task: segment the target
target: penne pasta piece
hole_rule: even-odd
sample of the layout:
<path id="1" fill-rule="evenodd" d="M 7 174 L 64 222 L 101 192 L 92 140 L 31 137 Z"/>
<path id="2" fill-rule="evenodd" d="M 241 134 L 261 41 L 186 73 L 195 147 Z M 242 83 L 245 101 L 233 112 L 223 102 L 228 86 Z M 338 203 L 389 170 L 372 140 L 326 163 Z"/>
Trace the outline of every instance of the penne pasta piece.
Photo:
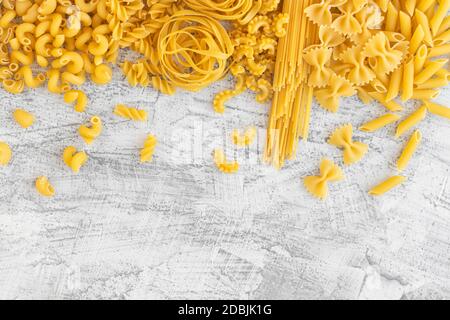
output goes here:
<path id="1" fill-rule="evenodd" d="M 436 35 L 444 19 L 447 15 L 450 8 L 450 1 L 446 0 L 441 0 L 438 7 L 433 17 L 431 18 L 430 23 L 431 30 L 433 35 Z"/>
<path id="2" fill-rule="evenodd" d="M 428 80 L 429 79 L 439 70 L 444 67 L 445 63 L 446 65 L 448 61 L 448 59 L 439 59 L 429 62 L 426 66 L 425 64 L 425 68 L 414 77 L 414 84 L 421 84 Z"/>
<path id="3" fill-rule="evenodd" d="M 425 14 L 425 13 L 420 10 L 416 9 L 415 12 L 414 16 L 415 20 L 418 25 L 422 26 L 422 30 L 424 31 L 424 36 L 423 40 L 426 44 L 430 46 L 433 44 L 433 40 L 428 20 L 428 18 Z"/>
<path id="4" fill-rule="evenodd" d="M 415 54 L 415 53 L 421 44 L 424 39 L 425 34 L 422 26 L 420 25 L 418 25 L 415 30 L 411 38 L 410 42 L 409 51 L 411 54 Z"/>
<path id="5" fill-rule="evenodd" d="M 447 85 L 449 81 L 448 78 L 444 77 L 436 77 L 431 79 L 430 79 L 423 83 L 419 85 L 415 85 L 415 89 L 432 89 L 440 87 L 443 87 Z"/>
<path id="6" fill-rule="evenodd" d="M 415 60 L 411 59 L 404 66 L 403 70 L 402 85 L 402 90 L 401 99 L 402 101 L 406 101 L 410 99 L 412 97 L 413 93 L 414 70 L 414 61 Z"/>
<path id="7" fill-rule="evenodd" d="M 385 25 L 384 30 L 389 31 L 395 31 L 396 29 L 398 18 L 399 13 L 392 1 L 389 1 L 385 20 Z"/>
<path id="8" fill-rule="evenodd" d="M 404 2 L 404 6 L 407 13 L 411 16 L 413 15 L 416 7 L 416 4 L 417 0 L 405 0 Z"/>
<path id="9" fill-rule="evenodd" d="M 401 154 L 397 161 L 397 169 L 401 171 L 405 169 L 412 156 L 416 150 L 422 138 L 422 136 L 419 130 L 416 130 L 411 136 Z"/>
<path id="10" fill-rule="evenodd" d="M 372 120 L 365 123 L 361 126 L 360 125 L 359 130 L 367 132 L 373 132 L 381 128 L 399 120 L 400 116 L 396 114 L 393 114 L 389 113 L 382 116 Z"/>
<path id="11" fill-rule="evenodd" d="M 434 99 L 438 97 L 440 93 L 440 90 L 434 89 L 414 89 L 413 92 L 412 99 L 421 100 L 430 100 Z"/>
<path id="12" fill-rule="evenodd" d="M 402 11 L 400 11 L 399 16 L 400 31 L 403 36 L 407 39 L 411 39 L 412 33 L 411 18 L 409 15 Z"/>
<path id="13" fill-rule="evenodd" d="M 379 102 L 385 107 L 389 110 L 394 112 L 403 110 L 402 106 L 400 105 L 396 102 L 394 100 L 386 101 L 385 95 L 381 93 L 377 92 L 369 92 L 369 95 L 373 98 Z"/>
<path id="14" fill-rule="evenodd" d="M 395 135 L 397 137 L 401 136 L 403 134 L 411 128 L 417 124 L 425 118 L 427 113 L 427 109 L 426 105 L 423 105 L 420 107 L 401 122 L 399 124 L 397 127 Z"/>
<path id="15" fill-rule="evenodd" d="M 428 58 L 431 58 L 440 56 L 450 54 L 450 44 L 443 44 L 445 45 L 432 47 L 429 51 Z"/>
<path id="16" fill-rule="evenodd" d="M 424 101 L 428 111 L 433 114 L 443 117 L 444 117 L 450 120 L 450 108 L 434 103 L 430 101 Z"/>
<path id="17" fill-rule="evenodd" d="M 402 176 L 393 176 L 385 180 L 370 190 L 369 193 L 370 195 L 377 196 L 382 195 L 386 193 L 406 180 L 406 178 Z"/>
<path id="18" fill-rule="evenodd" d="M 424 44 L 422 44 L 417 51 L 415 56 L 414 59 L 414 72 L 416 76 L 419 72 L 421 72 L 425 64 L 427 57 L 428 53 L 428 49 L 426 45 Z"/>
<path id="19" fill-rule="evenodd" d="M 403 67 L 399 66 L 391 75 L 389 83 L 388 90 L 385 97 L 386 101 L 390 101 L 396 97 L 398 96 L 400 90 L 402 79 L 403 71 Z"/>

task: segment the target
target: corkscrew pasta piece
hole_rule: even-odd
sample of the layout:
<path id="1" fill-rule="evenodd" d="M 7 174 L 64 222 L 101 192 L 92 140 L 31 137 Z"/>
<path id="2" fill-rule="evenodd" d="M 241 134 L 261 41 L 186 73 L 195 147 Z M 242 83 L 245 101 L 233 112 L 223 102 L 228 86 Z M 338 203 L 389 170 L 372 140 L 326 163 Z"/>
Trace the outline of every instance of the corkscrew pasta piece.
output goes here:
<path id="1" fill-rule="evenodd" d="M 401 154 L 397 161 L 397 169 L 400 170 L 404 170 L 406 167 L 413 154 L 416 150 L 422 138 L 422 136 L 419 130 L 416 130 L 411 136 Z"/>
<path id="2" fill-rule="evenodd" d="M 0 165 L 3 166 L 7 165 L 10 161 L 12 156 L 12 152 L 11 149 L 7 143 L 0 141 Z"/>
<path id="3" fill-rule="evenodd" d="M 48 180 L 48 178 L 44 176 L 41 176 L 36 179 L 35 184 L 36 189 L 40 195 L 47 197 L 51 197 L 54 196 L 55 192 L 54 188 L 53 187 Z"/>
<path id="4" fill-rule="evenodd" d="M 85 93 L 83 91 L 79 90 L 68 90 L 64 95 L 64 101 L 69 104 L 75 102 L 74 109 L 77 112 L 84 112 L 87 104 L 87 97 Z"/>
<path id="5" fill-rule="evenodd" d="M 152 135 L 148 135 L 144 143 L 144 145 L 140 152 L 140 161 L 143 163 L 152 161 L 154 150 L 158 142 L 156 137 Z"/>
<path id="6" fill-rule="evenodd" d="M 401 136 L 403 134 L 411 128 L 416 125 L 425 118 L 427 113 L 427 109 L 426 105 L 423 105 L 420 107 L 401 122 L 399 124 L 397 127 L 395 135 L 397 137 Z"/>
<path id="7" fill-rule="evenodd" d="M 328 143 L 337 147 L 343 149 L 343 153 L 344 163 L 347 165 L 360 161 L 362 157 L 366 154 L 368 150 L 368 146 L 364 143 L 352 141 L 353 129 L 351 123 L 343 126 L 336 129 L 333 133 L 328 140 Z"/>
<path id="8" fill-rule="evenodd" d="M 239 165 L 237 161 L 229 162 L 227 160 L 223 151 L 224 150 L 216 149 L 214 151 L 214 161 L 216 166 L 221 172 L 229 174 L 231 173 L 235 173 L 239 170 Z"/>
<path id="9" fill-rule="evenodd" d="M 69 146 L 64 149 L 63 155 L 62 157 L 64 162 L 74 173 L 78 173 L 81 167 L 85 164 L 88 159 L 88 158 L 87 154 L 83 151 L 81 152 L 77 152 L 77 149 L 73 146 Z"/>
<path id="10" fill-rule="evenodd" d="M 390 177 L 371 189 L 369 192 L 370 195 L 377 196 L 383 195 L 395 187 L 399 185 L 404 182 L 406 178 L 402 176 L 394 176 Z"/>
<path id="11" fill-rule="evenodd" d="M 335 164 L 331 161 L 327 159 L 322 159 L 320 166 L 320 176 L 308 176 L 304 178 L 304 184 L 306 188 L 311 194 L 320 199 L 325 199 L 328 195 L 328 183 L 344 179 L 344 175 L 341 169 Z"/>
<path id="12" fill-rule="evenodd" d="M 257 132 L 256 127 L 253 126 L 246 129 L 243 135 L 239 135 L 239 130 L 235 129 L 232 132 L 232 136 L 231 134 L 233 144 L 238 145 L 236 146 L 243 147 L 248 146 L 252 144 L 256 136 Z"/>
<path id="13" fill-rule="evenodd" d="M 23 128 L 27 128 L 31 126 L 34 122 L 35 118 L 34 118 L 33 114 L 30 113 L 23 109 L 16 109 L 13 113 L 13 117 L 17 124 L 18 124 Z"/>
<path id="14" fill-rule="evenodd" d="M 102 129 L 102 123 L 101 119 L 97 116 L 95 116 L 90 119 L 90 126 L 86 126 L 84 125 L 80 126 L 79 131 L 79 133 L 81 137 L 87 144 L 91 144 L 101 133 Z"/>
<path id="15" fill-rule="evenodd" d="M 380 117 L 367 122 L 360 126 L 359 130 L 367 132 L 373 132 L 379 129 L 397 121 L 400 119 L 400 115 L 388 113 Z"/>
<path id="16" fill-rule="evenodd" d="M 146 111 L 132 107 L 126 107 L 128 106 L 121 104 L 117 104 L 114 110 L 114 114 L 123 118 L 124 118 L 135 121 L 146 121 L 148 116 Z"/>

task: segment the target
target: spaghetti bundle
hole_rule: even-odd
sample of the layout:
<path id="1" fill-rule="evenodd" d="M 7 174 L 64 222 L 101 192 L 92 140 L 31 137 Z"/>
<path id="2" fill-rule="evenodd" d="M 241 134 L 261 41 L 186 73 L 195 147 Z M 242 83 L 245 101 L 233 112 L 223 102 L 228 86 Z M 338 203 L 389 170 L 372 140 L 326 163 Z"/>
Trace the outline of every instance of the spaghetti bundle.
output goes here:
<path id="1" fill-rule="evenodd" d="M 305 8 L 311 4 L 312 0 L 301 1 L 297 0 L 284 0 L 282 12 L 289 15 L 289 21 L 286 36 L 280 39 L 278 46 L 273 84 L 274 94 L 267 132 L 267 141 L 265 153 L 265 160 L 280 169 L 286 159 L 292 159 L 295 155 L 299 137 L 306 139 L 308 135 L 310 112 L 313 95 L 313 88 L 306 83 L 306 76 L 309 72 L 309 66 L 303 62 L 302 54 L 305 48 L 316 43 L 317 39 L 317 27 L 309 21 L 303 12 Z"/>

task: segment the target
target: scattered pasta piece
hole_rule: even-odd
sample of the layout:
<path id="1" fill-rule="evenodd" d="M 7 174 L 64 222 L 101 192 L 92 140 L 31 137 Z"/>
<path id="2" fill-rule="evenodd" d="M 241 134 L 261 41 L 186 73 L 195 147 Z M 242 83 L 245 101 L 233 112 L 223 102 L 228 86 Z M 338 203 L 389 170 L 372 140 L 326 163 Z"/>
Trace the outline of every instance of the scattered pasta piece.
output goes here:
<path id="1" fill-rule="evenodd" d="M 74 110 L 77 112 L 84 112 L 87 104 L 87 97 L 85 93 L 83 91 L 79 90 L 68 90 L 64 95 L 64 101 L 69 104 L 75 102 L 76 100 L 76 104 L 74 106 Z"/>
<path id="2" fill-rule="evenodd" d="M 90 126 L 86 126 L 84 125 L 80 126 L 79 131 L 79 133 L 81 137 L 87 144 L 91 144 L 95 138 L 96 139 L 101 133 L 102 129 L 102 123 L 101 119 L 97 116 L 95 116 L 90 119 Z"/>
<path id="3" fill-rule="evenodd" d="M 11 149 L 8 144 L 5 143 L 0 141 L 0 165 L 4 166 L 8 164 L 10 161 L 12 156 L 12 152 Z"/>
<path id="4" fill-rule="evenodd" d="M 238 145 L 236 146 L 243 147 L 248 146 L 252 144 L 256 136 L 257 132 L 256 127 L 251 127 L 247 128 L 243 135 L 240 135 L 238 130 L 234 129 L 232 133 L 232 140 L 233 144 Z"/>
<path id="5" fill-rule="evenodd" d="M 86 162 L 88 158 L 87 154 L 83 151 L 78 153 L 76 148 L 72 146 L 67 146 L 69 147 L 66 147 L 63 153 L 63 160 L 66 165 L 75 173 L 78 173 L 80 169 Z"/>
<path id="6" fill-rule="evenodd" d="M 412 113 L 406 118 L 401 122 L 399 124 L 397 128 L 395 136 L 398 137 L 400 136 L 410 129 L 416 125 L 426 117 L 427 109 L 426 105 L 422 105 L 424 106 L 419 107 L 416 111 Z"/>
<path id="7" fill-rule="evenodd" d="M 445 118 L 450 119 L 450 108 L 434 103 L 433 103 L 429 101 L 425 101 L 425 104 L 429 112 L 440 116 Z"/>
<path id="8" fill-rule="evenodd" d="M 152 135 L 148 135 L 147 139 L 145 140 L 144 145 L 140 152 L 140 161 L 143 163 L 152 161 L 154 150 L 158 142 L 156 137 Z"/>
<path id="9" fill-rule="evenodd" d="M 214 152 L 214 161 L 217 168 L 224 173 L 235 173 L 239 170 L 239 165 L 237 161 L 229 162 L 226 159 L 225 155 L 223 151 L 219 149 L 215 149 Z"/>
<path id="10" fill-rule="evenodd" d="M 328 143 L 337 147 L 343 149 L 343 153 L 344 163 L 347 165 L 360 161 L 362 157 L 366 154 L 368 150 L 368 146 L 364 143 L 352 141 L 353 129 L 351 124 L 347 124 L 335 130 L 328 140 Z"/>
<path id="11" fill-rule="evenodd" d="M 406 180 L 406 178 L 402 176 L 392 176 L 379 184 L 373 188 L 369 191 L 369 194 L 374 196 L 378 196 L 382 195 L 386 193 Z"/>
<path id="12" fill-rule="evenodd" d="M 35 182 L 35 186 L 40 195 L 47 197 L 51 197 L 54 196 L 55 192 L 54 188 L 53 187 L 49 182 L 47 177 L 43 176 L 39 177 L 38 177 Z"/>
<path id="13" fill-rule="evenodd" d="M 115 108 L 114 110 L 114 114 L 121 117 L 132 120 L 137 121 L 146 121 L 147 119 L 147 112 L 144 110 L 137 109 L 132 107 L 128 107 L 122 104 L 118 104 Z"/>
<path id="14" fill-rule="evenodd" d="M 308 176 L 304 178 L 304 184 L 306 188 L 311 194 L 320 199 L 325 199 L 328 194 L 328 182 L 337 181 L 344 179 L 343 173 L 341 169 L 331 161 L 327 159 L 323 159 L 320 165 L 320 176 Z"/>
<path id="15" fill-rule="evenodd" d="M 359 128 L 359 130 L 369 132 L 373 132 L 379 129 L 397 121 L 400 119 L 400 116 L 396 114 L 392 114 L 388 113 L 380 117 L 365 123 Z"/>
<path id="16" fill-rule="evenodd" d="M 397 169 L 400 170 L 404 170 L 406 167 L 413 154 L 417 148 L 422 138 L 422 136 L 419 130 L 416 130 L 411 136 L 397 161 Z"/>
<path id="17" fill-rule="evenodd" d="M 15 120 L 17 124 L 18 124 L 23 128 L 27 128 L 31 126 L 34 122 L 35 118 L 34 118 L 33 114 L 30 113 L 23 109 L 16 109 L 13 113 L 14 120 Z"/>

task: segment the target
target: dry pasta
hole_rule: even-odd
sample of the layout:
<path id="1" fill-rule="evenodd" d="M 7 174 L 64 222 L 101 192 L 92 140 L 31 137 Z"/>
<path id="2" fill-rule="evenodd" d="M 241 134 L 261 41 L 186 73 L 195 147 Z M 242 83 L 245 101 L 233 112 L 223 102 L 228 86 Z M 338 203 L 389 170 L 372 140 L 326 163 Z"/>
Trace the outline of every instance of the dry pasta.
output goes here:
<path id="1" fill-rule="evenodd" d="M 35 118 L 34 118 L 33 114 L 30 113 L 23 109 L 16 109 L 15 111 L 14 109 L 13 115 L 14 119 L 18 125 L 19 124 L 22 128 L 27 128 L 31 126 L 34 122 Z"/>
<path id="2" fill-rule="evenodd" d="M 140 160 L 143 164 L 143 162 L 148 162 L 152 161 L 155 147 L 156 147 L 157 143 L 157 139 L 156 137 L 152 135 L 148 135 L 144 143 L 144 145 L 140 152 Z"/>
<path id="3" fill-rule="evenodd" d="M 253 126 L 246 129 L 243 135 L 240 135 L 238 130 L 234 129 L 231 136 L 233 144 L 234 144 L 240 147 L 248 146 L 252 144 L 256 136 L 257 132 L 256 127 L 253 127 Z"/>
<path id="4" fill-rule="evenodd" d="M 137 121 L 146 121 L 148 116 L 147 117 L 147 113 L 145 110 L 141 110 L 133 107 L 129 107 L 122 104 L 117 104 L 114 110 L 114 114 L 121 117 L 132 120 Z"/>
<path id="5" fill-rule="evenodd" d="M 347 124 L 336 129 L 333 133 L 328 140 L 328 143 L 337 147 L 343 149 L 343 154 L 344 162 L 347 166 L 360 160 L 366 154 L 368 150 L 368 146 L 364 143 L 352 141 L 353 132 L 353 128 L 351 124 Z"/>
<path id="6" fill-rule="evenodd" d="M 397 161 L 397 166 L 398 170 L 404 170 L 406 167 L 413 154 L 417 148 L 421 140 L 422 136 L 419 130 L 416 130 L 411 136 L 401 154 Z"/>
<path id="7" fill-rule="evenodd" d="M 231 162 L 227 161 L 227 160 L 223 151 L 224 150 L 216 149 L 214 151 L 213 159 L 214 157 L 214 162 L 216 166 L 221 172 L 229 174 L 232 173 L 236 173 L 239 169 L 239 163 L 236 161 Z"/>
<path id="8" fill-rule="evenodd" d="M 88 158 L 87 154 L 83 151 L 78 153 L 76 148 L 72 146 L 69 146 L 64 149 L 63 155 L 62 157 L 64 162 L 74 173 L 78 173 L 80 169 L 86 162 Z"/>
<path id="9" fill-rule="evenodd" d="M 383 195 L 406 180 L 406 178 L 402 176 L 394 176 L 390 177 L 371 189 L 369 192 L 370 195 L 377 196 Z"/>
<path id="10" fill-rule="evenodd" d="M 330 182 L 342 180 L 344 177 L 342 170 L 336 165 L 331 161 L 327 159 L 322 159 L 320 166 L 320 176 L 308 176 L 304 178 L 304 184 L 306 188 L 311 194 L 320 199 L 325 199 L 328 194 L 328 183 Z"/>
<path id="11" fill-rule="evenodd" d="M 377 130 L 390 124 L 399 120 L 400 116 L 396 114 L 393 114 L 389 113 L 380 117 L 367 122 L 360 126 L 359 130 L 368 132 L 372 132 Z"/>
<path id="12" fill-rule="evenodd" d="M 90 144 L 101 134 L 102 130 L 102 123 L 101 119 L 97 116 L 95 116 L 90 119 L 90 126 L 86 126 L 84 125 L 80 126 L 79 130 L 79 134 L 84 141 L 88 144 Z"/>
<path id="13" fill-rule="evenodd" d="M 7 143 L 0 141 L 0 165 L 4 166 L 8 164 L 10 161 L 12 156 L 12 152 L 11 149 Z"/>

